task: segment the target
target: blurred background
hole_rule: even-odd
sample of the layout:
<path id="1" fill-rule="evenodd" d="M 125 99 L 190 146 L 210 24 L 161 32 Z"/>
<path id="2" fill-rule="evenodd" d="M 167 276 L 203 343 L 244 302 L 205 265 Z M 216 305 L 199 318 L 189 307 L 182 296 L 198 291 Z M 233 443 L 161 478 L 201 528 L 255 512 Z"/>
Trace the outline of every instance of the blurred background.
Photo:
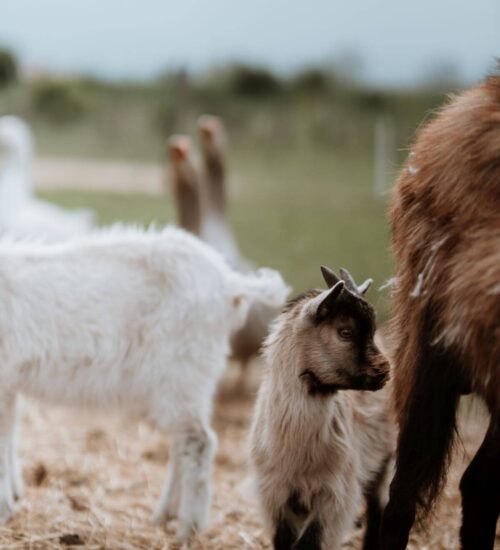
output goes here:
<path id="1" fill-rule="evenodd" d="M 500 50 L 500 3 L 495 0 L 467 2 L 423 0 L 409 4 L 394 0 L 337 2 L 329 0 L 236 2 L 228 0 L 170 2 L 159 0 L 127 1 L 3 0 L 0 15 L 0 115 L 16 114 L 31 124 L 35 140 L 33 179 L 38 196 L 64 207 L 95 208 L 99 225 L 122 221 L 161 225 L 175 219 L 168 183 L 166 139 L 175 132 L 196 135 L 196 120 L 204 112 L 222 117 L 228 135 L 228 216 L 243 254 L 257 265 L 269 265 L 281 270 L 296 292 L 321 284 L 318 265 L 347 266 L 358 279 L 371 276 L 379 287 L 392 273 L 385 213 L 388 193 L 418 125 L 432 114 L 448 94 L 480 80 L 493 67 Z M 383 317 L 388 306 L 382 294 L 371 293 Z"/>
<path id="2" fill-rule="evenodd" d="M 236 257 L 237 266 L 246 269 L 247 261 L 280 269 L 295 293 L 323 284 L 318 266 L 347 267 L 359 282 L 373 276 L 376 290 L 390 278 L 392 269 L 386 213 L 391 188 L 419 125 L 433 116 L 448 95 L 481 80 L 493 68 L 500 51 L 500 2 L 496 0 L 422 0 L 410 3 L 399 0 L 254 0 L 247 2 L 224 0 L 170 2 L 166 0 L 1 0 L 0 5 L 0 232 L 13 230 L 36 237 L 49 230 L 55 241 L 117 221 L 159 226 L 177 220 L 172 181 L 173 163 L 184 161 L 189 150 L 185 139 L 168 152 L 167 141 L 173 133 L 191 135 L 191 151 L 200 152 L 198 120 L 202 114 L 217 115 L 212 138 L 224 125 L 228 148 L 222 159 L 227 165 L 227 221 L 214 232 L 220 244 Z M 151 528 L 149 518 L 162 484 L 169 449 L 161 435 L 142 425 L 27 403 L 20 446 L 28 492 L 19 513 L 0 533 L 0 548 L 58 549 L 62 547 L 163 549 L 174 534 Z M 215 407 L 213 424 L 220 440 L 214 470 L 215 487 L 211 529 L 192 549 L 270 548 L 254 501 L 247 449 L 248 430 L 261 369 L 244 369 L 235 361 L 226 372 Z M 414 531 L 409 549 L 459 549 L 460 501 L 457 482 L 485 430 L 475 419 L 461 434 L 460 457 L 453 469 L 434 531 Z M 388 315 L 388 293 L 371 290 L 369 296 L 383 321 Z M 344 549 L 360 548 L 363 527 L 357 529 Z"/>

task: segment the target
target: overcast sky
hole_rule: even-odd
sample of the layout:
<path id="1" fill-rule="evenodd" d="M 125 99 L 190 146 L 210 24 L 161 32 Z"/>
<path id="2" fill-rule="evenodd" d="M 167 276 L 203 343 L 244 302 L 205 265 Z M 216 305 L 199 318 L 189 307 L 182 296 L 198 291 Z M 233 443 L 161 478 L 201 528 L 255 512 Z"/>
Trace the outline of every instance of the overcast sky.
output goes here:
<path id="1" fill-rule="evenodd" d="M 240 60 L 265 64 L 286 72 L 308 64 L 328 62 L 343 52 L 356 51 L 364 61 L 363 75 L 372 83 L 406 85 L 418 80 L 428 67 L 446 61 L 456 65 L 466 81 L 478 79 L 492 66 L 495 55 L 500 57 L 500 0 L 420 0 L 412 2 L 401 0 L 176 0 L 0 0 L 0 42 L 13 48 L 27 66 L 63 71 L 92 73 L 111 78 L 152 76 L 166 68 L 184 65 L 195 72 L 216 63 Z"/>

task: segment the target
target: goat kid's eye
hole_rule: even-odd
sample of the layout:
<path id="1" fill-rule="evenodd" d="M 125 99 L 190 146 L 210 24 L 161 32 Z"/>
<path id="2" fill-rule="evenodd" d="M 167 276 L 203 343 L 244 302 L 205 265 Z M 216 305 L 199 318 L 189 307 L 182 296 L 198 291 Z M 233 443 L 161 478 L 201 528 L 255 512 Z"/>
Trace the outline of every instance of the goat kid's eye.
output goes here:
<path id="1" fill-rule="evenodd" d="M 340 337 L 346 340 L 351 340 L 353 337 L 353 330 L 348 328 L 342 328 L 338 330 L 338 335 L 339 333 Z"/>

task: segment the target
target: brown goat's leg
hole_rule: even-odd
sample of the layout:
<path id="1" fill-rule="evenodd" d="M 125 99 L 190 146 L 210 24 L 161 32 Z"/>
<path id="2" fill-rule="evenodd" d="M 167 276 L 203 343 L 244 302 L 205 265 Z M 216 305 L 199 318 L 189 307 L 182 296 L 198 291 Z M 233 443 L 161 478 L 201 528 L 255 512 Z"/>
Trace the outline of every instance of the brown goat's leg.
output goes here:
<path id="1" fill-rule="evenodd" d="M 381 535 L 381 547 L 385 550 L 402 550 L 406 548 L 410 530 L 414 522 L 417 510 L 421 506 L 424 513 L 430 508 L 441 487 L 446 474 L 446 468 L 455 431 L 455 422 L 456 410 L 463 383 L 459 378 L 460 367 L 454 355 L 429 343 L 432 341 L 432 331 L 428 330 L 428 325 L 424 323 L 417 353 L 409 348 L 402 356 L 402 360 L 413 364 L 410 372 L 415 372 L 412 392 L 400 416 L 400 427 L 396 463 L 396 472 L 390 488 L 390 500 L 384 512 Z"/>
<path id="2" fill-rule="evenodd" d="M 462 550 L 488 550 L 493 549 L 495 539 L 496 525 L 500 512 L 500 419 L 492 418 L 488 431 L 481 446 L 463 476 L 460 485 L 462 497 L 463 515 L 463 522 L 460 534 Z"/>
<path id="3" fill-rule="evenodd" d="M 363 543 L 363 550 L 378 550 L 380 547 L 380 531 L 383 509 L 379 500 L 376 495 L 371 495 L 365 500 L 367 501 L 366 514 L 366 528 Z"/>
<path id="4" fill-rule="evenodd" d="M 415 519 L 416 509 L 416 498 L 406 499 L 402 498 L 402 495 L 406 495 L 405 487 L 407 472 L 398 470 L 391 484 L 390 499 L 383 514 L 380 547 L 386 550 L 404 550 L 407 545 L 410 531 Z"/>

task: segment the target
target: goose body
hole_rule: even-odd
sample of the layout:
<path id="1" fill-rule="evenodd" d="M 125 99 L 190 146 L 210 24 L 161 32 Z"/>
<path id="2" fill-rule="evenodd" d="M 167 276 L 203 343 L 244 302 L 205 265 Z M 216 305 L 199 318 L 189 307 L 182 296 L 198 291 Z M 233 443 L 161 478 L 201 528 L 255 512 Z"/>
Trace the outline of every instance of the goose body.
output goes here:
<path id="1" fill-rule="evenodd" d="M 225 159 L 225 136 L 221 121 L 217 117 L 205 116 L 199 120 L 199 134 L 202 157 L 201 168 L 188 136 L 174 136 L 169 143 L 172 174 L 171 178 L 179 225 L 194 233 L 221 253 L 232 267 L 241 272 L 249 272 L 253 265 L 241 253 L 227 218 L 226 209 L 225 176 L 226 172 Z M 244 387 L 246 366 L 259 352 L 262 344 L 269 331 L 270 322 L 276 317 L 278 310 L 262 304 L 255 304 L 250 309 L 245 325 L 231 336 L 231 357 L 241 363 L 242 375 L 239 382 L 240 389 Z"/>
<path id="2" fill-rule="evenodd" d="M 0 147 L 5 153 L 5 158 L 0 175 L 0 232 L 10 234 L 19 237 L 34 237 L 50 241 L 57 241 L 89 232 L 94 226 L 94 213 L 88 209 L 66 210 L 48 202 L 36 198 L 33 193 L 33 187 L 32 168 L 34 147 L 32 134 L 27 124 L 19 118 L 12 116 L 0 117 Z"/>

